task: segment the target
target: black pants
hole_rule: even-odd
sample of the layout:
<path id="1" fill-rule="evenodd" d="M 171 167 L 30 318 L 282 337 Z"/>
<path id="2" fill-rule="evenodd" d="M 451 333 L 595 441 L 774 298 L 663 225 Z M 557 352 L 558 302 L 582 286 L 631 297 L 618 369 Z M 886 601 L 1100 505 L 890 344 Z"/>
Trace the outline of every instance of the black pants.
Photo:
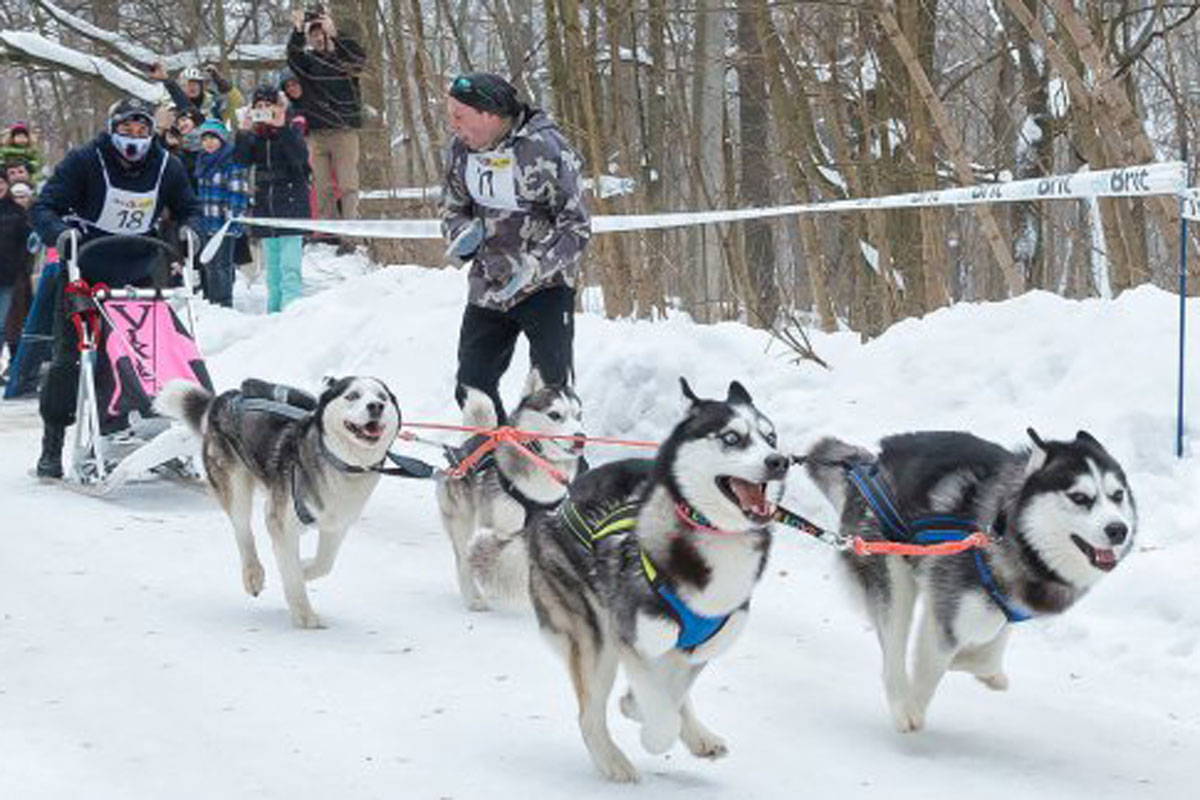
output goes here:
<path id="1" fill-rule="evenodd" d="M 531 365 L 539 370 L 543 380 L 546 384 L 567 385 L 573 380 L 574 289 L 563 286 L 543 289 L 505 312 L 468 305 L 463 315 L 458 352 L 459 361 L 456 396 L 460 406 L 465 400 L 465 386 L 476 388 L 492 397 L 496 407 L 498 419 L 503 423 L 506 417 L 498 389 L 500 379 L 510 364 L 519 334 L 524 333 L 529 343 Z"/>
<path id="2" fill-rule="evenodd" d="M 52 360 L 40 391 L 39 406 L 41 416 L 46 426 L 66 427 L 74 423 L 80 367 L 80 358 L 76 331 L 68 316 L 65 289 L 67 281 L 65 266 L 58 275 L 54 285 L 53 350 Z"/>

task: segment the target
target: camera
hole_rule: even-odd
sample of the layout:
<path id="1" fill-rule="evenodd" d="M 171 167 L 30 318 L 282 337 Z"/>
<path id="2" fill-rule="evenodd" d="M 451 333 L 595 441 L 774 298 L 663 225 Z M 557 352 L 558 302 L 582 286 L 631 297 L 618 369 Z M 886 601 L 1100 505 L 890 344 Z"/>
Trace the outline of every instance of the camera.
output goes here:
<path id="1" fill-rule="evenodd" d="M 306 26 L 310 23 L 315 21 L 327 14 L 324 4 L 316 3 L 305 8 L 303 20 Z"/>
<path id="2" fill-rule="evenodd" d="M 273 110 L 266 108 L 251 108 L 249 112 L 250 120 L 254 123 L 265 123 L 270 121 L 273 117 Z"/>

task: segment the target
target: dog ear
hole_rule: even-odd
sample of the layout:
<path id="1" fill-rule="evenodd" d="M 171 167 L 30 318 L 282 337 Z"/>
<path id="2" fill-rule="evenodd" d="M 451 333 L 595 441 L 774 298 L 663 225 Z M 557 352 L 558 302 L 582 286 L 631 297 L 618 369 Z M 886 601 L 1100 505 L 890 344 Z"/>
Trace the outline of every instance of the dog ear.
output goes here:
<path id="1" fill-rule="evenodd" d="M 1103 447 L 1098 440 L 1085 430 L 1078 430 L 1076 436 L 1076 441 L 1080 443 L 1089 444 L 1102 449 Z"/>
<path id="2" fill-rule="evenodd" d="M 730 383 L 726 402 L 733 405 L 753 405 L 752 399 L 747 391 L 740 382 L 735 380 Z"/>
<path id="3" fill-rule="evenodd" d="M 320 392 L 322 393 L 330 389 L 339 382 L 340 379 L 332 375 L 326 375 L 321 378 Z"/>
<path id="4" fill-rule="evenodd" d="M 698 403 L 699 399 L 692 390 L 686 379 L 682 375 L 679 379 L 683 394 L 688 400 L 690 404 L 694 405 Z"/>
<path id="5" fill-rule="evenodd" d="M 1039 470 L 1045 464 L 1048 455 L 1045 443 L 1033 428 L 1029 426 L 1027 433 L 1034 445 L 1031 451 L 1025 470 L 1025 475 L 1028 476 Z"/>
<path id="6" fill-rule="evenodd" d="M 529 371 L 523 393 L 523 396 L 529 396 L 543 389 L 546 385 L 538 368 L 534 366 Z"/>

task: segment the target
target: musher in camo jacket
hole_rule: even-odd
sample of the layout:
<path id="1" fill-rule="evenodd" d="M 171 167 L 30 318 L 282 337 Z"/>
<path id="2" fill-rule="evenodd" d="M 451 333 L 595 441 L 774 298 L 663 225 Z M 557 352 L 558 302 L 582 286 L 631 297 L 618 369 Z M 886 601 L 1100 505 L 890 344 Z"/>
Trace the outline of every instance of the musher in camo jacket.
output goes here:
<path id="1" fill-rule="evenodd" d="M 456 78 L 449 88 L 448 113 L 452 136 L 446 148 L 441 214 L 448 255 L 470 264 L 468 301 L 460 331 L 457 398 L 463 403 L 465 385 L 477 388 L 493 397 L 500 421 L 506 419 L 497 386 L 511 359 L 520 332 L 529 340 L 531 361 L 548 385 L 567 385 L 573 381 L 572 355 L 574 299 L 580 257 L 591 235 L 590 218 L 581 198 L 581 159 L 548 115 L 519 101 L 514 87 L 498 75 L 473 72 Z"/>

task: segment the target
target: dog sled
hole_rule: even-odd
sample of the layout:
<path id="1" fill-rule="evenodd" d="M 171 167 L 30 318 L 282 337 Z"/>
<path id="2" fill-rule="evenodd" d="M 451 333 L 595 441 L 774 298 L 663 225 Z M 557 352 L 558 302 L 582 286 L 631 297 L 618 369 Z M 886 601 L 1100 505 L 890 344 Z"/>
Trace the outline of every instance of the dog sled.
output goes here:
<path id="1" fill-rule="evenodd" d="M 64 477 L 66 485 L 92 495 L 107 495 L 131 480 L 152 472 L 166 477 L 193 480 L 200 477 L 193 440 L 187 432 L 153 411 L 154 399 L 168 381 L 179 378 L 213 389 L 195 337 L 193 294 L 196 254 L 190 241 L 184 257 L 162 240 L 145 237 L 110 236 L 70 248 L 72 255 L 67 261 L 66 302 L 69 322 L 77 331 L 80 362 L 75 426 L 70 461 Z M 105 248 L 131 240 L 157 251 L 159 267 L 155 288 L 114 287 L 86 281 L 82 265 L 103 264 Z M 182 264 L 180 285 L 168 288 L 166 279 L 172 264 Z"/>

